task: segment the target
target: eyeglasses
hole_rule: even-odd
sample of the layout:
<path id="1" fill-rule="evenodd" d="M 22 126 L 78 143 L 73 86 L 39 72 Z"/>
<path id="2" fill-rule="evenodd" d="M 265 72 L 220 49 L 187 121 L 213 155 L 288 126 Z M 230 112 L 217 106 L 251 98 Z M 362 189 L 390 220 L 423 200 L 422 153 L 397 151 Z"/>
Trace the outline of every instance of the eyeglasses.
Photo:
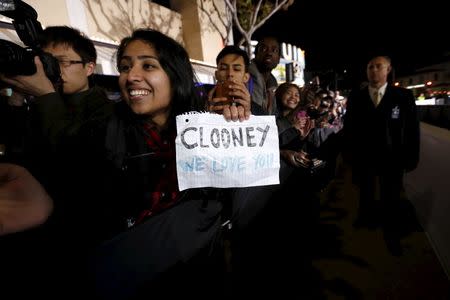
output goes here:
<path id="1" fill-rule="evenodd" d="M 82 60 L 58 60 L 59 65 L 62 67 L 68 67 L 74 64 L 82 64 L 86 63 Z"/>

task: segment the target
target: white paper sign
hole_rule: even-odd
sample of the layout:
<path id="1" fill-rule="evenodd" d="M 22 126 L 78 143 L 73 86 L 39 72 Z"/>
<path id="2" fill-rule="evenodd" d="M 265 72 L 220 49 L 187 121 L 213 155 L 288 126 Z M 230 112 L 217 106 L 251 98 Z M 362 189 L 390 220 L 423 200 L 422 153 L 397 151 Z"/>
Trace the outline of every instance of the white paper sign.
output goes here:
<path id="1" fill-rule="evenodd" d="M 204 187 L 242 187 L 277 184 L 279 183 L 279 171 L 280 165 L 278 131 L 274 116 L 251 116 L 249 120 L 242 122 L 227 122 L 222 115 L 207 113 L 192 113 L 176 116 L 177 127 L 176 148 L 177 172 L 178 182 L 180 191 L 191 188 Z"/>

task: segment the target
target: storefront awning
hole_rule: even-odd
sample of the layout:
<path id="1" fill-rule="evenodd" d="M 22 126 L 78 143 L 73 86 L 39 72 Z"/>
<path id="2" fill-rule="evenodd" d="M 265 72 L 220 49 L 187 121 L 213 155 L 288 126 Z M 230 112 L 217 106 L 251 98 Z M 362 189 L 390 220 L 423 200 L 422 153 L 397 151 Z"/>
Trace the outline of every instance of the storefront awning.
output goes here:
<path id="1" fill-rule="evenodd" d="M 216 66 L 199 61 L 191 59 L 191 61 L 195 74 L 196 75 L 199 82 L 205 84 L 214 84 L 215 82 L 215 76 Z"/>

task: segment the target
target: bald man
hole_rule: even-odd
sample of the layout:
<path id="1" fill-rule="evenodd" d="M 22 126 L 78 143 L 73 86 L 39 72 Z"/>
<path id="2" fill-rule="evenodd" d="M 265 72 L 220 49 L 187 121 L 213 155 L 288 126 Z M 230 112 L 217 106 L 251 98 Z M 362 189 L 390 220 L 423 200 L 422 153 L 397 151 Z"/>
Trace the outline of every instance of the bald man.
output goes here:
<path id="1" fill-rule="evenodd" d="M 354 225 L 358 227 L 364 226 L 371 227 L 381 225 L 384 230 L 387 247 L 393 255 L 399 255 L 403 252 L 399 241 L 400 237 L 398 220 L 400 197 L 403 186 L 403 174 L 416 168 L 419 160 L 419 146 L 420 142 L 419 125 L 414 97 L 410 90 L 388 84 L 388 76 L 392 69 L 390 57 L 384 56 L 376 56 L 369 60 L 366 68 L 368 83 L 367 87 L 353 91 L 348 98 L 348 109 L 345 117 L 344 128 L 349 144 L 350 156 L 352 164 L 354 182 L 360 187 L 358 217 Z M 374 201 L 379 197 L 379 201 Z"/>

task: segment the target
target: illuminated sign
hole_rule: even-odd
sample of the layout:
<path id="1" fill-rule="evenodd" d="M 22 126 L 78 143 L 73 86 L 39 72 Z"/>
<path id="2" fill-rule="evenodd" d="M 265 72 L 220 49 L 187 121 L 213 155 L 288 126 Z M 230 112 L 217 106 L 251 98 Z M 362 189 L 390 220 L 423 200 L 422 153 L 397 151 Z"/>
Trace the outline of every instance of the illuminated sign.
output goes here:
<path id="1" fill-rule="evenodd" d="M 291 62 L 297 62 L 303 70 L 305 66 L 304 51 L 297 47 L 286 43 L 282 43 L 281 56 L 284 59 Z"/>

